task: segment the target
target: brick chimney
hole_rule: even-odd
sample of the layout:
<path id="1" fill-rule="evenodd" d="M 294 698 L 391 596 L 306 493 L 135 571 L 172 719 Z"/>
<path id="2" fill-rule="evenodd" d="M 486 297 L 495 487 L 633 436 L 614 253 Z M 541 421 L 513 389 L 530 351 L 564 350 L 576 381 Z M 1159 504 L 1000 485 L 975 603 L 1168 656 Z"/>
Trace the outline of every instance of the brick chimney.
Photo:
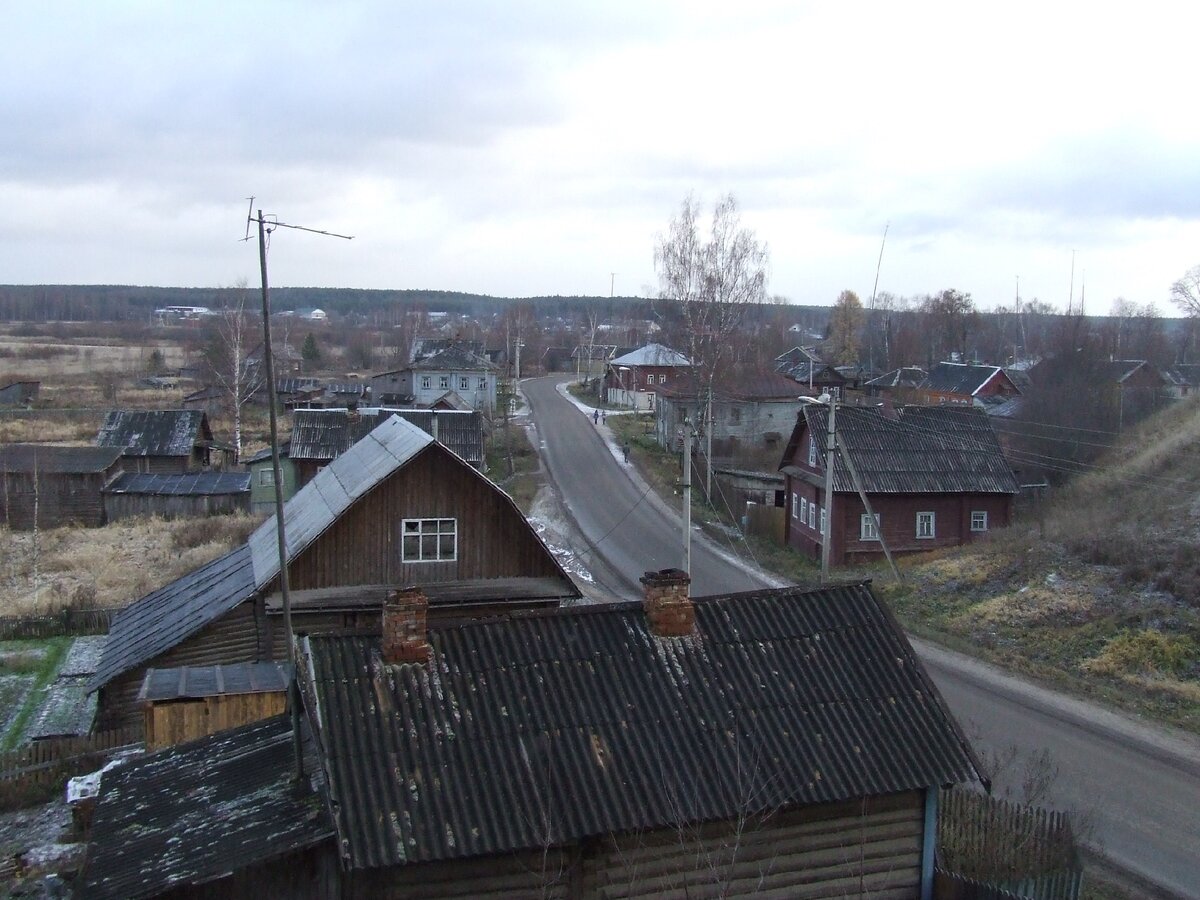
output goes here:
<path id="1" fill-rule="evenodd" d="M 644 588 L 644 607 L 652 634 L 662 637 L 682 637 L 690 634 L 694 631 L 695 615 L 694 607 L 689 595 L 690 575 L 679 569 L 665 569 L 657 572 L 647 572 L 640 580 Z"/>
<path id="2" fill-rule="evenodd" d="M 384 599 L 382 619 L 382 642 L 381 651 L 384 662 L 390 664 L 427 663 L 432 653 L 427 638 L 427 620 L 428 600 L 420 588 L 410 587 L 391 592 Z"/>

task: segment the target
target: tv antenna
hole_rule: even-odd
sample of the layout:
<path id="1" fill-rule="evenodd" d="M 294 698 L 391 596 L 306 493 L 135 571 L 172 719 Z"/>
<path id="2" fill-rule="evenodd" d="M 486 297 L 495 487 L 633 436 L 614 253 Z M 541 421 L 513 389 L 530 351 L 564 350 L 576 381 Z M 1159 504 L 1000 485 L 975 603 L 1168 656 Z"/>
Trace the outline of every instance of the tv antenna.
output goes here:
<path id="1" fill-rule="evenodd" d="M 263 355 L 268 399 L 272 466 L 274 483 L 276 529 L 280 590 L 282 601 L 288 660 L 291 670 L 289 688 L 295 762 L 295 779 L 298 783 L 304 778 L 304 772 L 299 719 L 299 702 L 293 629 L 292 625 L 287 553 L 277 416 L 277 388 L 275 380 L 270 324 L 270 310 L 267 263 L 268 236 L 278 228 L 284 228 L 348 240 L 353 236 L 278 221 L 277 217 L 265 215 L 260 208 L 255 216 L 254 203 L 255 197 L 250 196 L 244 242 L 251 240 L 251 224 L 257 223 L 261 280 L 261 292 L 263 327 Z"/>

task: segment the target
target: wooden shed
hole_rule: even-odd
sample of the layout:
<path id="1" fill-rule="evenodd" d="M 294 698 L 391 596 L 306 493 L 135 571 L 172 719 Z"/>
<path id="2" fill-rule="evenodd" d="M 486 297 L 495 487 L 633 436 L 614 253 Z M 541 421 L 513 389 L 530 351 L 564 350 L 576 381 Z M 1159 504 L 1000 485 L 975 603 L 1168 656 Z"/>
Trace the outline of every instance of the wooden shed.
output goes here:
<path id="1" fill-rule="evenodd" d="M 286 711 L 289 673 L 285 664 L 265 662 L 147 670 L 138 699 L 143 705 L 146 751 L 153 751 L 275 716 Z"/>
<path id="2" fill-rule="evenodd" d="M 73 524 L 97 527 L 105 523 L 101 498 L 102 487 L 122 472 L 121 449 L 110 447 L 71 447 L 35 444 L 10 444 L 0 446 L 0 521 L 17 530 L 31 530 L 36 522 L 42 528 Z"/>
<path id="3" fill-rule="evenodd" d="M 103 504 L 106 520 L 110 522 L 137 516 L 158 516 L 164 518 L 200 517 L 250 511 L 250 472 L 204 472 L 180 474 L 124 473 L 103 489 Z"/>

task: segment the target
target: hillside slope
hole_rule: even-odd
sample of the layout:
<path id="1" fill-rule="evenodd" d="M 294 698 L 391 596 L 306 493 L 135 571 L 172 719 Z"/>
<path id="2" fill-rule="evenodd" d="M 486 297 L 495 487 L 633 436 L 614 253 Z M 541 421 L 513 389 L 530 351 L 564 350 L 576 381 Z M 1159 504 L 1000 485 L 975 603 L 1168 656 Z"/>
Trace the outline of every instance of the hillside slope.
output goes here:
<path id="1" fill-rule="evenodd" d="M 1121 446 L 1047 500 L 1040 521 L 1035 507 L 1027 510 L 1017 525 L 973 546 L 910 560 L 904 567 L 905 583 L 880 585 L 907 626 L 918 632 L 963 646 L 1010 666 L 1085 693 L 1098 694 L 1124 706 L 1200 733 L 1200 398 L 1189 398 L 1158 415 L 1122 438 Z"/>

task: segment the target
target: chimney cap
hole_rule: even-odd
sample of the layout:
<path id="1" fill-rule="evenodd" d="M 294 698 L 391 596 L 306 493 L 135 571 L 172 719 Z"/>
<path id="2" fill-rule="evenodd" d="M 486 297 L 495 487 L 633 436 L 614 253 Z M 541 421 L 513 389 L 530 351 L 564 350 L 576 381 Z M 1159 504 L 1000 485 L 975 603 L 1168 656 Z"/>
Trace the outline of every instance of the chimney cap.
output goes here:
<path id="1" fill-rule="evenodd" d="M 639 580 L 644 585 L 662 585 L 669 584 L 690 583 L 690 574 L 678 568 L 667 568 L 656 571 L 647 571 Z"/>

